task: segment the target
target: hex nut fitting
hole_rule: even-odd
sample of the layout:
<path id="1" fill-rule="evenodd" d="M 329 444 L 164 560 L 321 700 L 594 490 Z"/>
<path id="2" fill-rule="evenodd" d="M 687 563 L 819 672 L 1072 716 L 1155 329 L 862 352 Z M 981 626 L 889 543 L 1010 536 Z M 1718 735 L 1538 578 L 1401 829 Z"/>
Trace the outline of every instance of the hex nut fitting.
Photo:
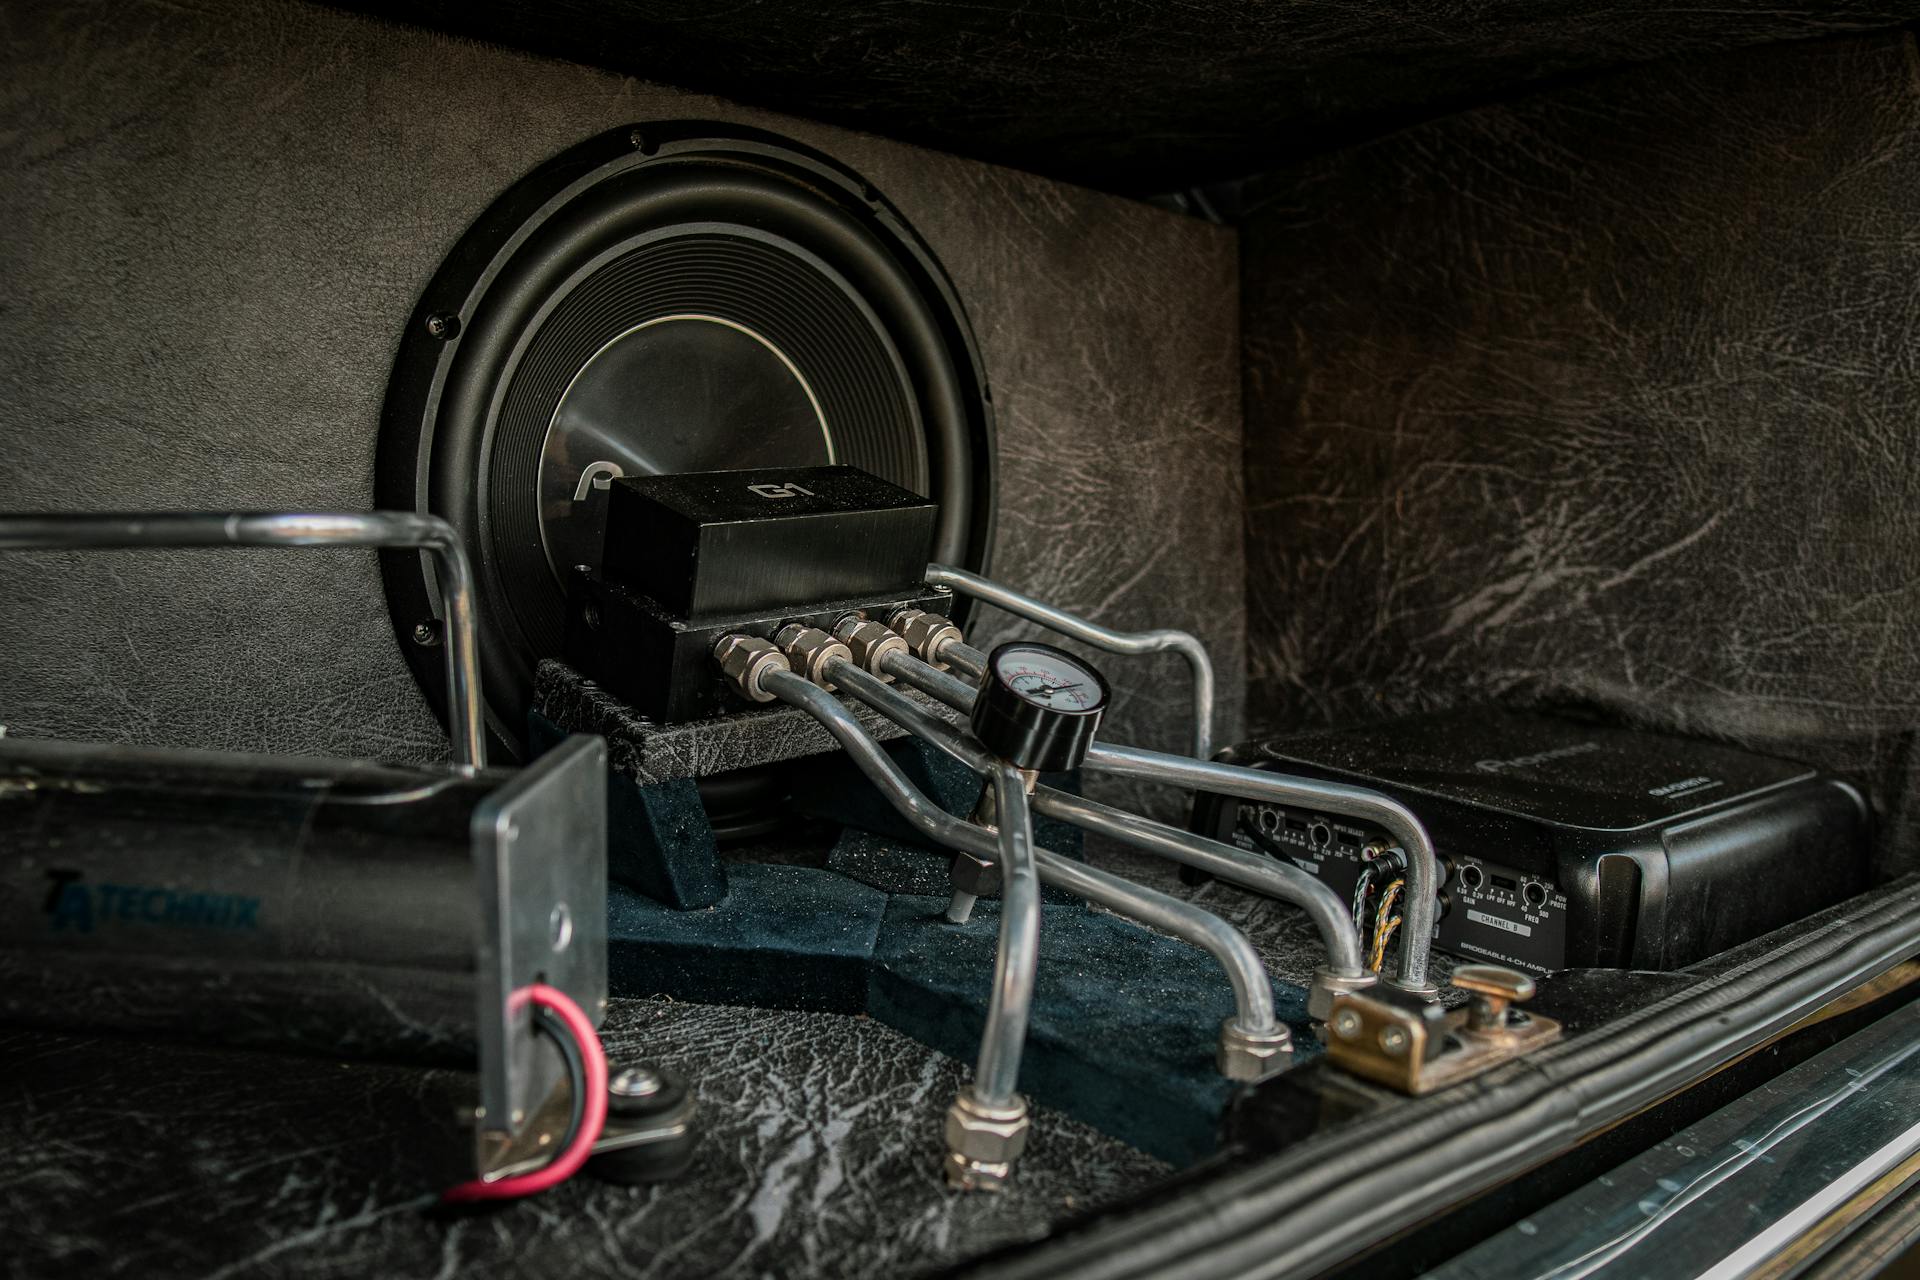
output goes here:
<path id="1" fill-rule="evenodd" d="M 1222 1025 L 1216 1061 L 1220 1072 L 1226 1079 L 1247 1083 L 1263 1080 L 1285 1069 L 1291 1064 L 1293 1053 L 1291 1034 L 1283 1024 L 1268 1032 L 1248 1032 L 1230 1017 Z"/>
<path id="2" fill-rule="evenodd" d="M 723 637 L 715 646 L 714 657 L 729 685 L 742 696 L 752 701 L 764 703 L 774 701 L 774 695 L 763 688 L 762 681 L 769 672 L 791 670 L 788 660 L 772 643 L 759 637 L 735 633 Z"/>
<path id="3" fill-rule="evenodd" d="M 917 609 L 905 609 L 895 614 L 890 620 L 889 626 L 904 639 L 914 655 L 939 670 L 948 670 L 948 665 L 940 656 L 948 645 L 964 641 L 962 631 L 948 619 L 940 615 Z"/>
<path id="4" fill-rule="evenodd" d="M 1335 1000 L 1339 995 L 1361 992 L 1375 985 L 1379 979 L 1378 974 L 1367 972 L 1352 976 L 1339 975 L 1323 965 L 1315 969 L 1308 993 L 1307 1010 L 1309 1017 L 1318 1022 L 1325 1022 L 1331 1015 Z"/>
<path id="5" fill-rule="evenodd" d="M 828 664 L 836 659 L 851 661 L 852 655 L 848 647 L 823 630 L 799 624 L 783 627 L 775 636 L 774 641 L 798 674 L 828 690 L 836 688 L 824 675 Z"/>
<path id="6" fill-rule="evenodd" d="M 946 1114 L 944 1132 L 948 1153 L 944 1166 L 949 1185 L 963 1189 L 997 1190 L 1007 1182 L 1013 1164 L 1025 1150 L 1030 1123 L 1026 1100 L 1016 1095 L 1010 1103 L 1001 1107 L 980 1102 L 970 1085 L 961 1090 Z"/>
<path id="7" fill-rule="evenodd" d="M 950 867 L 950 885 L 954 890 L 969 894 L 976 898 L 985 897 L 998 893 L 1000 886 L 1000 877 L 997 864 L 986 862 L 968 853 L 960 852 L 955 855 Z"/>
<path id="8" fill-rule="evenodd" d="M 892 653 L 910 654 L 911 650 L 906 640 L 882 624 L 868 619 L 858 614 L 849 614 L 834 627 L 833 637 L 848 648 L 855 665 L 887 682 L 893 682 L 894 677 L 882 669 L 885 658 Z"/>

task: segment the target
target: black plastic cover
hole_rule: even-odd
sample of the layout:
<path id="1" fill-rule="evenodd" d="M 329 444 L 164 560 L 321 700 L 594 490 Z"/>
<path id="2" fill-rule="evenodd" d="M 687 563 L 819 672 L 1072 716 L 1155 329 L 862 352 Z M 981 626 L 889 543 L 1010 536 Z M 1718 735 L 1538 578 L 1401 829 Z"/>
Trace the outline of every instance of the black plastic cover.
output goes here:
<path id="1" fill-rule="evenodd" d="M 612 484 L 602 572 L 607 580 L 648 596 L 670 615 L 690 620 L 809 603 L 892 593 L 922 582 L 931 557 L 938 504 L 852 466 L 758 469 L 620 478 Z"/>

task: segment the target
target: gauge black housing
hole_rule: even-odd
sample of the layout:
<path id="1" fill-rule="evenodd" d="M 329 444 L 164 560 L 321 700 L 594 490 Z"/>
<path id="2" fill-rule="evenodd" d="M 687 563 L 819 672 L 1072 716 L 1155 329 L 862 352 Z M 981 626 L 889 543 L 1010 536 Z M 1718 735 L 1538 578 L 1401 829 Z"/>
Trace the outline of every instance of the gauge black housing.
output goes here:
<path id="1" fill-rule="evenodd" d="M 1099 671 L 1078 657 L 1053 647 L 1028 641 L 1016 641 L 998 646 L 989 657 L 982 687 L 971 712 L 971 731 L 988 749 L 1020 768 L 1042 772 L 1060 772 L 1078 767 L 1091 743 L 1110 695 L 1109 686 Z M 1098 686 L 1099 698 L 1091 707 L 1077 710 L 1044 706 L 1016 692 L 999 674 L 1002 656 L 1013 650 L 1038 652 L 1054 656 L 1087 672 Z"/>

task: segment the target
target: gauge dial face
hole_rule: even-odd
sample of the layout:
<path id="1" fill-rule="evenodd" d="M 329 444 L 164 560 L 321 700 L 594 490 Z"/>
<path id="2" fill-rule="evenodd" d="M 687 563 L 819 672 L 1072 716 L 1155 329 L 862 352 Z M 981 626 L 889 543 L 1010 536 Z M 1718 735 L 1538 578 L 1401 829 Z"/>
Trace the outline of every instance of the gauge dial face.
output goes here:
<path id="1" fill-rule="evenodd" d="M 1000 681 L 1026 701 L 1051 710 L 1079 713 L 1097 710 L 1104 700 L 1104 686 L 1099 676 L 1087 666 L 1058 651 L 1037 646 L 1006 646 L 995 653 L 995 675 Z"/>

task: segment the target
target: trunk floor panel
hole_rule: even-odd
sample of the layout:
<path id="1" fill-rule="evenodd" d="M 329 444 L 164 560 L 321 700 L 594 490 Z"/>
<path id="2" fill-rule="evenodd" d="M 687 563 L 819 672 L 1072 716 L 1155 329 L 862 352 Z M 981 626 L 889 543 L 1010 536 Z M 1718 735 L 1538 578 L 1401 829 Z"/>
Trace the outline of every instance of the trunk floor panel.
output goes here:
<path id="1" fill-rule="evenodd" d="M 699 1103 L 702 1140 L 692 1169 L 670 1185 L 624 1189 L 583 1176 L 544 1195 L 469 1217 L 434 1212 L 430 1150 L 460 1149 L 454 1123 L 468 1078 L 463 1073 L 126 1039 L 0 1028 L 0 1220 L 9 1223 L 8 1274 L 262 1274 L 422 1276 L 473 1272 L 570 1275 L 911 1275 L 1047 1232 L 1051 1226 L 1166 1177 L 1168 1166 L 1055 1113 L 1038 1110 L 1029 1148 L 1010 1193 L 966 1196 L 946 1191 L 939 1172 L 942 1114 L 968 1069 L 867 1018 L 624 999 L 611 1004 L 603 1036 L 615 1060 L 654 1062 L 688 1075 Z"/>

